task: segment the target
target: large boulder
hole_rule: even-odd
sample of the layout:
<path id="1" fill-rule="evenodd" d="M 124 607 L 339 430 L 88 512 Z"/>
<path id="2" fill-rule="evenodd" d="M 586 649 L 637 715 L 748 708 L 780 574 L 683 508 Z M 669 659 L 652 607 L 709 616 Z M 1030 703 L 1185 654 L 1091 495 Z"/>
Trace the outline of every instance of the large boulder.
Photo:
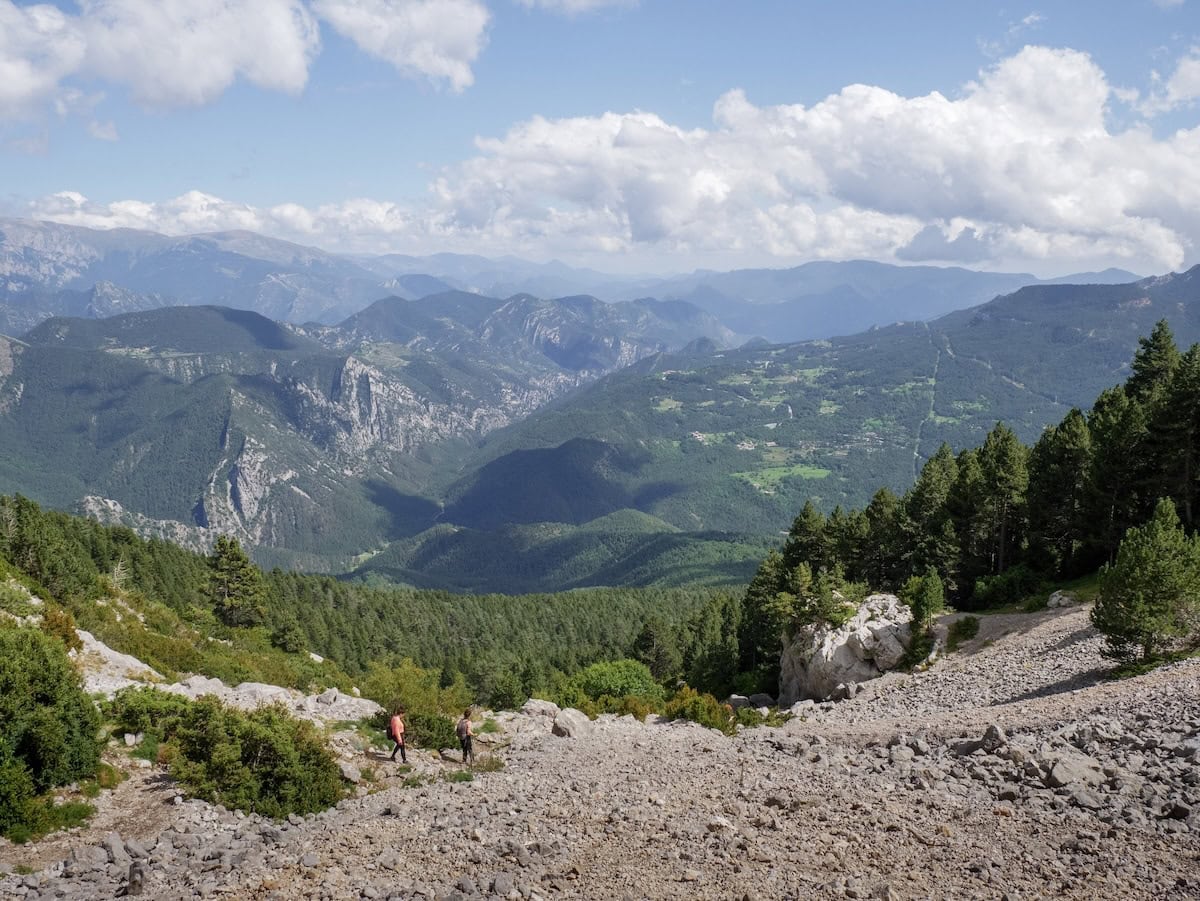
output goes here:
<path id="1" fill-rule="evenodd" d="M 824 699 L 832 695 L 838 686 L 864 682 L 877 677 L 899 665 L 911 640 L 909 625 L 912 619 L 911 610 L 894 595 L 876 594 L 865 599 L 853 617 L 842 626 L 812 625 L 800 628 L 782 653 L 779 706 L 787 707 L 802 699 Z"/>
<path id="2" fill-rule="evenodd" d="M 564 708 L 555 716 L 552 727 L 553 735 L 570 738 L 576 738 L 590 733 L 593 727 L 591 722 L 583 712 L 573 708 Z"/>

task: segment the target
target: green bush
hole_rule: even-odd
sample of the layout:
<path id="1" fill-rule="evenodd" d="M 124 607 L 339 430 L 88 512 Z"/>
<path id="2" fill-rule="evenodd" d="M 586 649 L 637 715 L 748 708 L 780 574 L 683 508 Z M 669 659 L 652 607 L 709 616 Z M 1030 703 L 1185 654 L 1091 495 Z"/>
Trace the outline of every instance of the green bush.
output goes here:
<path id="1" fill-rule="evenodd" d="M 179 724 L 187 715 L 192 705 L 191 701 L 184 697 L 146 687 L 127 687 L 117 692 L 111 701 L 106 702 L 103 707 L 105 716 L 113 723 L 114 731 L 124 733 L 144 733 L 163 739 L 174 734 Z"/>
<path id="2" fill-rule="evenodd" d="M 77 633 L 75 620 L 70 612 L 56 605 L 48 604 L 45 609 L 39 627 L 44 633 L 60 640 L 68 650 L 82 651 L 83 644 Z"/>
<path id="3" fill-rule="evenodd" d="M 610 662 L 595 663 L 575 675 L 571 681 L 586 698 L 597 701 L 603 697 L 616 698 L 635 697 L 658 703 L 663 699 L 663 692 L 650 670 L 644 663 L 629 658 Z"/>
<path id="4" fill-rule="evenodd" d="M 92 776 L 98 767 L 101 744 L 98 735 L 100 719 L 94 704 L 83 691 L 79 675 L 73 666 L 62 643 L 37 629 L 2 626 L 0 633 L 0 756 L 18 761 L 28 769 L 35 791 L 39 792 Z"/>
<path id="5" fill-rule="evenodd" d="M 975 608 L 986 608 L 1002 606 L 1015 603 L 1037 591 L 1041 583 L 1041 578 L 1024 564 L 1019 564 L 998 575 L 977 579 L 971 601 Z"/>
<path id="6" fill-rule="evenodd" d="M 0 609 L 18 617 L 24 617 L 34 613 L 38 610 L 31 601 L 31 595 L 21 585 L 6 580 L 0 583 Z"/>
<path id="7" fill-rule="evenodd" d="M 405 719 L 406 731 L 406 739 L 411 746 L 439 750 L 445 748 L 456 748 L 459 744 L 455 729 L 455 721 L 442 714 L 417 712 L 408 714 Z"/>
<path id="8" fill-rule="evenodd" d="M 977 616 L 966 615 L 952 623 L 948 629 L 947 646 L 950 651 L 954 651 L 962 644 L 976 637 L 980 627 L 980 620 Z"/>
<path id="9" fill-rule="evenodd" d="M 310 723 L 294 719 L 281 707 L 275 706 L 244 713 L 228 708 L 211 696 L 193 703 L 171 737 L 177 749 L 171 765 L 173 775 L 188 786 L 194 796 L 232 808 L 279 818 L 292 813 L 313 813 L 332 806 L 345 795 L 339 770 L 318 732 Z"/>
<path id="10" fill-rule="evenodd" d="M 1197 630 L 1200 617 L 1200 537 L 1187 535 L 1170 500 L 1159 500 L 1150 522 L 1141 527 L 1129 528 L 1120 544 L 1115 562 L 1101 571 L 1099 595 L 1091 613 L 1092 623 L 1106 640 L 1105 653 L 1120 663 L 1148 662 L 1195 645 L 1200 637 Z"/>
<path id="11" fill-rule="evenodd" d="M 4 744 L 0 744 L 0 834 L 8 835 L 13 828 L 21 826 L 27 822 L 30 816 L 32 802 L 35 794 L 32 777 L 23 762 L 15 758 Z"/>
<path id="12" fill-rule="evenodd" d="M 667 701 L 665 708 L 665 714 L 668 718 L 689 720 L 710 728 L 716 729 L 726 734 L 734 734 L 736 722 L 732 708 L 719 702 L 716 698 L 709 694 L 702 694 L 691 688 L 685 686 Z"/>

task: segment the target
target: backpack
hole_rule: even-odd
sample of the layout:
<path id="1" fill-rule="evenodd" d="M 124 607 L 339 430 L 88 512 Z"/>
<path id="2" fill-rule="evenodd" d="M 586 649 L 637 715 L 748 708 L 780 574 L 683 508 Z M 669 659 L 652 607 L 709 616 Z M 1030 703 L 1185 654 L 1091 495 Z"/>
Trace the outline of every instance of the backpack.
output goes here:
<path id="1" fill-rule="evenodd" d="M 394 742 L 396 739 L 394 732 L 393 726 L 393 722 L 391 718 L 389 718 L 386 728 L 386 734 L 388 739 Z"/>

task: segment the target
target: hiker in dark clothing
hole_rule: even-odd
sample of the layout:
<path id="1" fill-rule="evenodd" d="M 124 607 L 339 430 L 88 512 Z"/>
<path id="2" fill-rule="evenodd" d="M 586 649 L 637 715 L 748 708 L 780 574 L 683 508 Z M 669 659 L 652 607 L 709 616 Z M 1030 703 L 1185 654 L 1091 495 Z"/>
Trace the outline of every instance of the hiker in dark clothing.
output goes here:
<path id="1" fill-rule="evenodd" d="M 460 741 L 463 757 L 463 762 L 467 763 L 469 758 L 471 764 L 474 764 L 474 758 L 472 742 L 472 738 L 474 734 L 470 717 L 471 710 L 468 708 L 456 725 L 456 733 Z"/>
<path id="2" fill-rule="evenodd" d="M 391 761 L 395 761 L 397 750 L 400 754 L 402 762 L 406 764 L 406 759 L 404 711 L 398 708 L 394 712 L 389 723 L 388 736 L 395 744 L 391 754 Z"/>

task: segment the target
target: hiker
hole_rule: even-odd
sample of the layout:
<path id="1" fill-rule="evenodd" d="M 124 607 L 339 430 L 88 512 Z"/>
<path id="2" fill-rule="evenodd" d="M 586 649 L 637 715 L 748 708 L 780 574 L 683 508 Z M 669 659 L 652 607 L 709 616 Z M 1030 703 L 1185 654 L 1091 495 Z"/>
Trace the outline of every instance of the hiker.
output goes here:
<path id="1" fill-rule="evenodd" d="M 456 733 L 461 743 L 463 758 L 463 764 L 467 763 L 469 758 L 473 766 L 474 760 L 472 737 L 474 734 L 470 717 L 471 712 L 469 708 L 464 711 L 463 716 L 456 725 Z"/>
<path id="2" fill-rule="evenodd" d="M 389 722 L 388 736 L 395 744 L 390 758 L 394 763 L 398 750 L 401 756 L 402 763 L 406 763 L 405 732 L 405 726 L 403 718 L 405 714 L 404 709 L 396 708 Z"/>

